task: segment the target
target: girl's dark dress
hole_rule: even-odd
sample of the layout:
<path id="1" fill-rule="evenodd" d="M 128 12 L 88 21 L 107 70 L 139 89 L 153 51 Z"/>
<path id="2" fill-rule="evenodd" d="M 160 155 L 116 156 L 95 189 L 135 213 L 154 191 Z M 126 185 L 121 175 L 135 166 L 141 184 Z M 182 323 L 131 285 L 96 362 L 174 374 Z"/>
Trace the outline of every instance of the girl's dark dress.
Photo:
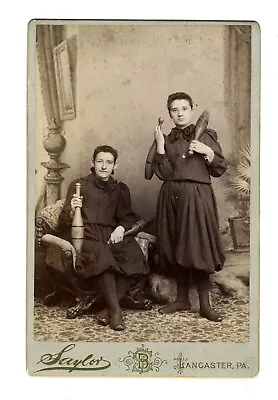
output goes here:
<path id="1" fill-rule="evenodd" d="M 72 220 L 70 216 L 71 205 L 70 204 L 72 197 L 75 192 L 75 185 L 78 181 L 81 185 L 81 196 L 83 196 L 82 214 L 84 227 L 84 239 L 81 254 L 77 253 L 76 268 L 81 278 L 90 278 L 100 274 L 108 270 L 116 271 L 127 276 L 147 274 L 149 272 L 149 268 L 146 263 L 142 252 L 134 237 L 124 237 L 122 242 L 115 244 L 107 244 L 111 234 L 116 227 L 122 225 L 127 231 L 138 220 L 138 216 L 131 210 L 131 202 L 129 189 L 124 183 L 118 182 L 110 177 L 107 182 L 99 180 L 93 172 L 87 176 L 79 179 L 72 182 L 69 187 L 65 204 L 60 215 L 60 228 L 65 234 L 67 240 L 71 241 L 71 228 Z"/>
<path id="2" fill-rule="evenodd" d="M 203 154 L 194 153 L 191 157 L 188 153 L 189 144 L 194 138 L 195 126 L 192 124 L 182 130 L 173 128 L 170 134 L 165 138 L 165 154 L 156 154 L 154 161 L 154 170 L 159 179 L 164 181 L 159 195 L 157 207 L 157 243 L 161 268 L 167 273 L 172 275 L 181 274 L 181 268 L 193 268 L 211 273 L 221 270 L 225 259 L 222 249 L 218 221 L 218 213 L 210 176 L 219 177 L 226 171 L 227 167 L 223 157 L 221 148 L 217 140 L 216 132 L 208 129 L 204 132 L 199 141 L 209 146 L 215 153 L 213 161 L 209 164 L 204 158 Z"/>

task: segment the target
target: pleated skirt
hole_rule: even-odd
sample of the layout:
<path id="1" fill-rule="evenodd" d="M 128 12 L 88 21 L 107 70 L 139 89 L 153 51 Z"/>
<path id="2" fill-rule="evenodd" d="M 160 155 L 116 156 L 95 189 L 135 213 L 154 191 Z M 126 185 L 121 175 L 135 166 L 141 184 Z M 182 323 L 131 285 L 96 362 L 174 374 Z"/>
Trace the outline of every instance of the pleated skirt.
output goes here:
<path id="1" fill-rule="evenodd" d="M 219 227 L 217 206 L 212 186 L 207 184 L 189 181 L 166 181 L 162 186 L 159 196 L 157 206 L 157 243 L 160 269 L 170 275 L 176 275 L 181 273 L 184 268 L 203 270 L 210 274 L 221 270 L 224 264 L 225 258 L 222 247 Z"/>

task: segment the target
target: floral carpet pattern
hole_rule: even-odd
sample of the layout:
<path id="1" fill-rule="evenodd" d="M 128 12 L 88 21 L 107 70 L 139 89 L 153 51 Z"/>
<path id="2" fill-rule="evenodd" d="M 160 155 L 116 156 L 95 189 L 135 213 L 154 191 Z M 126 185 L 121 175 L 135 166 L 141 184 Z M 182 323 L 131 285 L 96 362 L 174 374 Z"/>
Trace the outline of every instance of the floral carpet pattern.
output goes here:
<path id="1" fill-rule="evenodd" d="M 212 298 L 214 307 L 223 316 L 223 322 L 215 323 L 200 317 L 198 313 L 184 311 L 173 314 L 160 314 L 158 310 L 160 306 L 155 304 L 151 311 L 124 310 L 123 314 L 126 326 L 124 331 L 116 332 L 107 327 L 100 326 L 92 315 L 84 315 L 72 320 L 66 318 L 66 306 L 61 305 L 52 307 L 46 307 L 41 299 L 35 299 L 34 310 L 34 337 L 36 341 L 91 342 L 210 342 L 229 342 L 240 343 L 249 341 L 249 298 L 233 296 L 229 297 L 213 293 Z"/>

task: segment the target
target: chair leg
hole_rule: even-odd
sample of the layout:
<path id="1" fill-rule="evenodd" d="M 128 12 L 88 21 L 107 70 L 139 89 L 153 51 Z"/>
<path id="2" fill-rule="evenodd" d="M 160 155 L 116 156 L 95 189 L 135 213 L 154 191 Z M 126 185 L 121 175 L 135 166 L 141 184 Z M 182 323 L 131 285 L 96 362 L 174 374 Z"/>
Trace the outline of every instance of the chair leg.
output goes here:
<path id="1" fill-rule="evenodd" d="M 53 270 L 51 266 L 46 265 L 46 269 L 51 283 L 53 288 L 53 291 L 49 294 L 45 296 L 44 301 L 44 305 L 49 306 L 54 306 L 61 302 L 63 300 L 64 292 L 64 291 L 60 283 L 55 274 L 55 270 Z"/>

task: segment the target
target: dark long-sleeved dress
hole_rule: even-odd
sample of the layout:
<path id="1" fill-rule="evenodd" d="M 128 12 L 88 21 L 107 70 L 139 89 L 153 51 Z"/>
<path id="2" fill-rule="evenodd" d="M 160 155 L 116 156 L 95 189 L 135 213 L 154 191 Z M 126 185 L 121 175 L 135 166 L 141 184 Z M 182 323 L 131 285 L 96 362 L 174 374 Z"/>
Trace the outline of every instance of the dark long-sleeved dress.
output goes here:
<path id="1" fill-rule="evenodd" d="M 133 237 L 124 237 L 122 242 L 115 244 L 107 244 L 111 234 L 116 227 L 121 225 L 127 230 L 138 220 L 138 216 L 132 211 L 131 204 L 130 193 L 128 188 L 123 182 L 118 182 L 111 177 L 105 182 L 97 178 L 92 170 L 92 173 L 85 177 L 76 180 L 71 183 L 68 190 L 66 201 L 59 218 L 59 226 L 67 240 L 71 241 L 71 230 L 72 220 L 70 216 L 71 207 L 70 203 L 75 190 L 75 185 L 78 181 L 81 185 L 81 196 L 83 196 L 82 213 L 84 228 L 84 239 L 81 253 L 77 253 L 76 268 L 81 278 L 90 278 L 98 275 L 108 270 L 119 272 L 127 276 L 148 274 L 149 269 L 139 245 Z"/>
<path id="2" fill-rule="evenodd" d="M 215 154 L 211 164 L 204 159 L 204 155 L 196 153 L 189 155 L 188 150 L 190 142 L 194 139 L 195 125 L 192 124 L 182 130 L 173 128 L 170 134 L 165 137 L 165 154 L 156 154 L 154 161 L 154 170 L 159 179 L 164 181 L 160 191 L 157 206 L 157 239 L 160 267 L 167 273 L 173 275 L 180 274 L 184 268 L 194 268 L 211 273 L 221 270 L 225 259 L 222 248 L 219 228 L 217 207 L 210 176 L 219 177 L 225 172 L 227 168 L 217 136 L 215 131 L 207 129 L 199 140 L 210 147 Z"/>

